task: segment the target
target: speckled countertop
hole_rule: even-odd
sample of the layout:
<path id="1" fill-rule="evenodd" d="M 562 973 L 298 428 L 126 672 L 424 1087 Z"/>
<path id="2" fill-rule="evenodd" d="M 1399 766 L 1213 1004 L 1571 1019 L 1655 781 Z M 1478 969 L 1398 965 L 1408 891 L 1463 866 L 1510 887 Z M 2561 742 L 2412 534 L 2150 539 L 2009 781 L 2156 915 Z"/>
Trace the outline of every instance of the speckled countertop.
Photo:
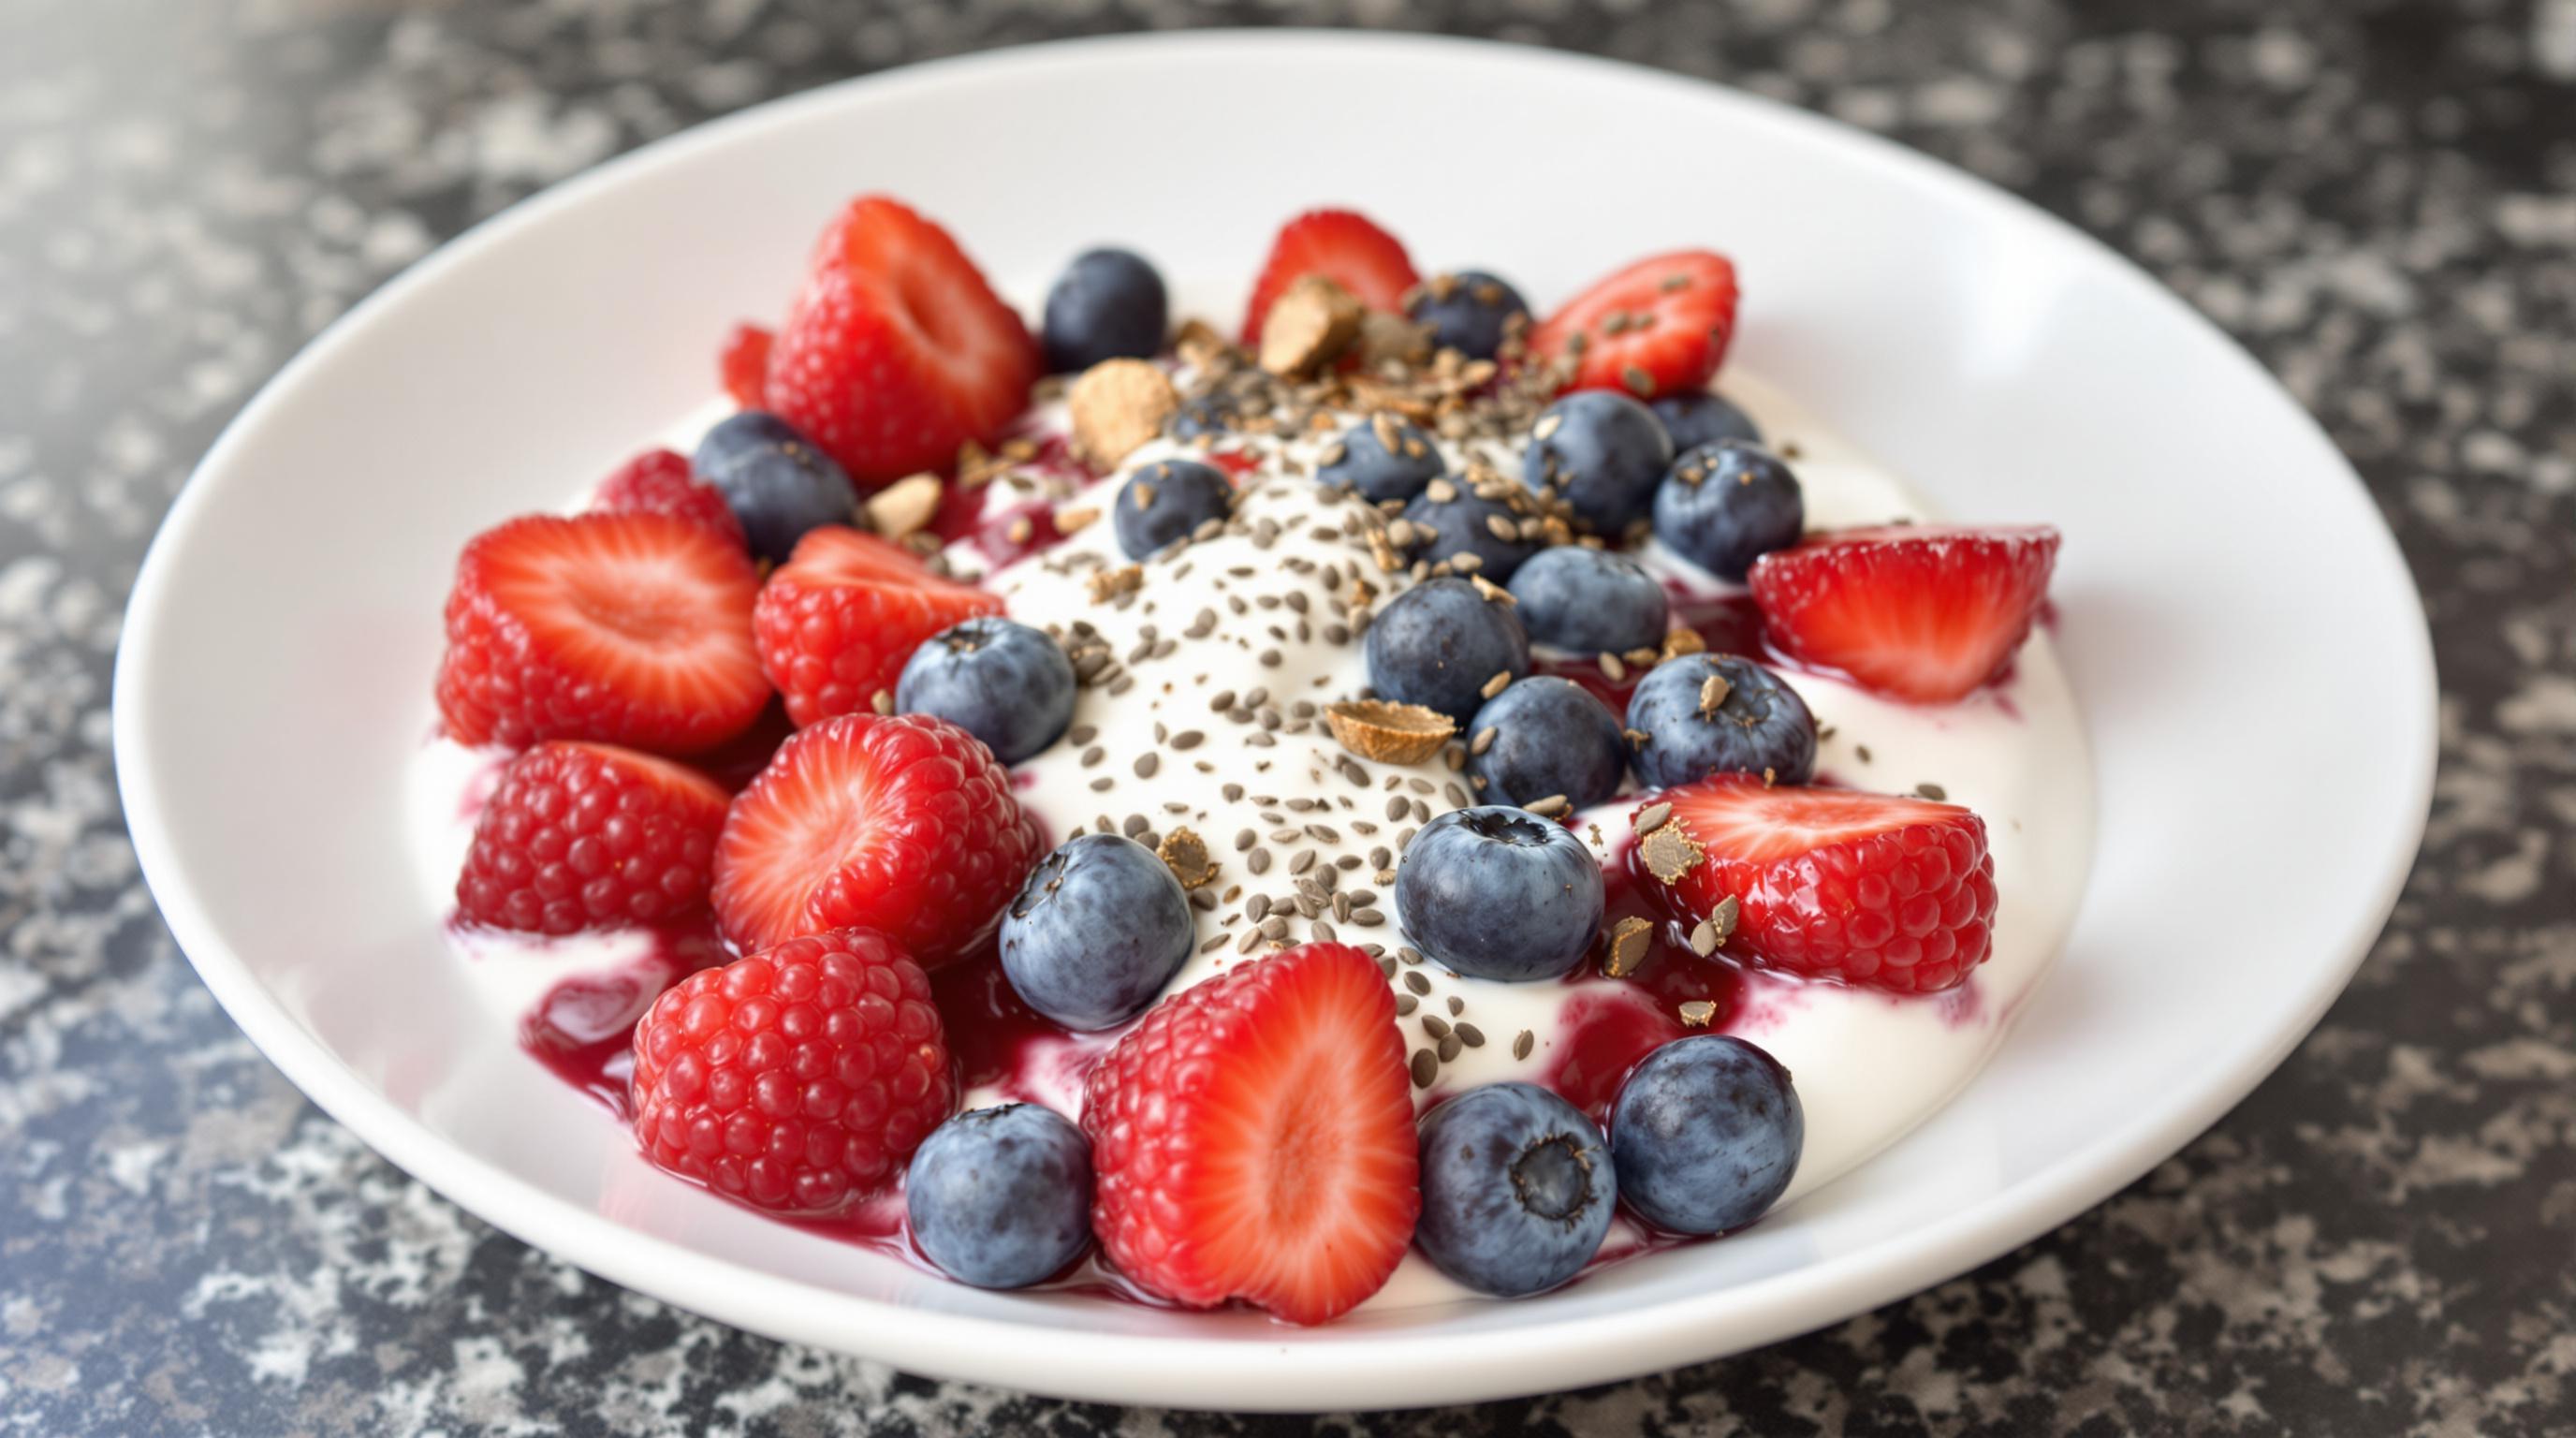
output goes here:
<path id="1" fill-rule="evenodd" d="M 0 1429 L 33 1433 L 1447 1433 L 2567 1433 L 2576 1430 L 2576 0 L 1965 0 L 1758 0 L 1654 6 L 1639 0 L 1067 0 L 855 5 L 822 0 L 459 0 L 395 8 L 368 0 L 10 0 L 0 7 L 0 971 Z M 298 1097 L 235 1030 L 180 958 L 139 881 L 112 789 L 106 687 L 122 601 L 159 514 L 220 425 L 310 334 L 440 239 L 547 182 L 705 117 L 840 76 L 979 47 L 1142 26 L 1286 20 L 1438 29 L 1573 46 L 1723 78 L 1882 131 L 2021 192 L 2142 262 L 2253 348 L 2318 414 L 2367 479 L 2426 591 L 2443 672 L 2443 765 L 2425 855 L 2354 987 L 2285 1067 L 2209 1135 L 2101 1208 L 2041 1241 L 1904 1303 L 1747 1357 L 1553 1399 L 1434 1414 L 1308 1420 L 1127 1413 L 939 1384 L 729 1331 L 589 1278 L 487 1228 L 395 1171 Z"/>

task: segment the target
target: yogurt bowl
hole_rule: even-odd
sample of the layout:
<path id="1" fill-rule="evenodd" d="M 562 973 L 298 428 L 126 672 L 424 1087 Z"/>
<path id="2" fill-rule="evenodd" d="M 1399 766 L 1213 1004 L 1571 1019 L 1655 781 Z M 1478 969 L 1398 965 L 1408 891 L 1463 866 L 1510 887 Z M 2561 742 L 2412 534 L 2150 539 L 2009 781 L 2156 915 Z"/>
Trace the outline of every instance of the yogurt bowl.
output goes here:
<path id="1" fill-rule="evenodd" d="M 2420 834 L 2432 756 L 2429 647 L 2404 567 L 2349 471 L 2289 399 L 2210 328 L 2114 258 L 2010 200 L 1860 135 L 1728 92 L 1595 63 L 1447 42 L 1267 35 L 1091 43 L 933 66 L 764 108 L 633 156 L 510 213 L 391 285 L 297 360 L 234 424 L 175 508 L 138 585 L 116 679 L 119 768 L 140 855 L 176 934 L 227 1009 L 298 1084 L 397 1163 L 500 1226 L 605 1276 L 739 1325 L 931 1372 L 1106 1400 L 1265 1409 L 1423 1404 L 1591 1383 L 1786 1336 L 1935 1281 L 2041 1231 L 2143 1171 L 2242 1096 L 2316 1020 L 2381 922 Z M 1028 293 L 1086 238 L 1131 239 L 1179 277 L 1243 275 L 1284 210 L 1329 195 L 1389 216 L 1425 253 L 1486 257 L 1541 294 L 1565 295 L 1607 257 L 1696 242 L 1733 252 L 1755 288 L 1725 385 L 1806 447 L 1849 516 L 2047 519 L 2071 536 L 2054 590 L 2059 618 L 2011 681 L 2019 729 L 1921 729 L 1858 698 L 1818 700 L 1819 719 L 1871 739 L 1874 758 L 1988 807 L 2030 915 L 1971 1011 L 1889 1028 L 1863 1004 L 1791 1006 L 1760 1020 L 1852 1087 L 1810 1095 L 1821 1123 L 1802 1191 L 1751 1231 L 1614 1266 L 1547 1296 L 1502 1305 L 1408 1283 L 1329 1329 L 1289 1330 L 1248 1312 L 1178 1313 L 1067 1290 L 995 1295 L 944 1282 L 898 1256 L 757 1217 L 650 1170 L 586 1096 L 547 1079 L 473 965 L 450 954 L 430 861 L 469 775 L 419 776 L 434 612 L 459 543 L 503 514 L 545 506 L 704 399 L 711 344 L 738 315 L 772 313 L 818 219 L 860 188 L 909 194 L 968 236 L 1005 287 Z M 1161 165 L 1220 167 L 1253 146 L 1274 159 L 1256 196 L 1069 184 L 1191 94 L 1242 119 L 1222 134 L 1169 136 Z M 1492 201 L 1546 168 L 1581 167 L 1600 187 L 1579 234 L 1518 223 Z M 1428 170 L 1366 136 L 1422 131 L 1474 107 L 1498 141 Z M 1626 136 L 1642 121 L 1711 155 L 1709 182 L 1676 189 Z M 2245 835 L 2298 836 L 2249 857 Z"/>

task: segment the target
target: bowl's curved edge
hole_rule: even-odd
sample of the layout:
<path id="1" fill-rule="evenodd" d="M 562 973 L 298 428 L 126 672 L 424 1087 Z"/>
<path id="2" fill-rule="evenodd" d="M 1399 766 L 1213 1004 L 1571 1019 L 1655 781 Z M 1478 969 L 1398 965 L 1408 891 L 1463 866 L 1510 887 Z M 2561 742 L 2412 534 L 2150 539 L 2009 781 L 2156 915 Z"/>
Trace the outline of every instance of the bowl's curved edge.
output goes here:
<path id="1" fill-rule="evenodd" d="M 867 93 L 938 83 L 959 72 L 1077 64 L 1090 55 L 1131 49 L 1182 52 L 1246 43 L 1337 51 L 1397 49 L 1506 67 L 1573 66 L 1618 72 L 1624 84 L 1670 86 L 1782 125 L 1823 131 L 1912 183 L 1939 182 L 2089 249 L 2125 281 L 2199 331 L 2305 422 L 2311 440 L 2352 474 L 2316 422 L 2230 337 L 2115 251 L 2020 199 L 1881 138 L 1775 102 L 1626 63 L 1458 38 L 1266 30 L 1104 37 L 962 56 L 822 87 L 724 117 L 627 154 L 490 217 L 397 276 L 315 337 L 227 426 L 162 521 L 131 594 L 112 679 L 112 739 L 120 794 L 142 872 L 180 946 L 234 1022 L 305 1093 L 394 1164 L 497 1227 L 595 1274 L 756 1333 L 856 1352 L 910 1371 L 1097 1401 L 1305 1412 L 1326 1391 L 1336 1407 L 1401 1407 L 1496 1398 L 1633 1376 L 1791 1336 L 1923 1289 L 1995 1257 L 2104 1200 L 2206 1129 L 2271 1073 L 2323 1016 L 2386 922 L 2412 866 L 2430 808 L 2438 732 L 2432 642 L 2418 596 L 2404 668 L 2387 675 L 2392 695 L 2412 694 L 2424 742 L 2385 772 L 2402 798 L 2373 898 L 2327 946 L 2341 962 L 2320 968 L 2295 1015 L 2259 1050 L 2213 1072 L 2167 1107 L 2069 1154 L 2001 1199 L 1877 1246 L 1716 1293 L 1732 1312 L 1669 1304 L 1567 1326 L 1582 1330 L 1334 1339 L 1329 1331 L 1203 1346 L 1188 1364 L 1140 1357 L 1135 1340 L 1058 1330 L 1039 1353 L 1010 1341 L 1022 1329 L 993 1320 L 886 1305 L 743 1271 L 663 1240 L 600 1228 L 595 1215 L 464 1154 L 353 1076 L 267 992 L 216 930 L 171 851 L 138 684 L 151 667 L 170 558 L 232 459 L 275 402 L 375 315 L 457 262 L 644 166 Z M 2367 509 L 2389 577 L 2415 593 L 2401 553 L 2356 475 L 2346 500 Z M 787 1315 L 819 1294 L 839 1301 L 840 1321 L 792 1322 Z"/>

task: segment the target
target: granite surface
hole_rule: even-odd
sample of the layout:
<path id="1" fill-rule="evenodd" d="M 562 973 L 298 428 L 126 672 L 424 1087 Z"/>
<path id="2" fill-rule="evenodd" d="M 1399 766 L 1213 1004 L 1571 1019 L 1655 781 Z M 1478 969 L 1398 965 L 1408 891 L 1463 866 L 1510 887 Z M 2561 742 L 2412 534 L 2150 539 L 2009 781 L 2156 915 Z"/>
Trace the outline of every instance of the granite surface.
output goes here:
<path id="1" fill-rule="evenodd" d="M 1767 0 L 1663 6 L 1612 0 L 1057 0 L 867 6 L 820 0 L 462 0 L 395 9 L 365 0 L 7 0 L 0 4 L 0 958 L 0 1430 L 31 1433 L 1591 1433 L 2567 1433 L 2576 1430 L 2576 0 L 2279 0 L 2218 6 L 2178 0 Z M 444 237 L 541 185 L 705 117 L 848 74 L 985 46 L 1133 27 L 1295 21 L 1449 30 L 1588 49 L 1722 78 L 1879 130 L 2019 191 L 2141 261 L 2245 342 L 2316 411 L 2365 476 L 2424 587 L 2441 656 L 2443 764 L 2426 853 L 2354 987 L 2281 1072 L 2202 1140 L 2068 1228 L 1911 1300 L 1758 1354 L 1583 1393 L 1444 1413 L 1308 1420 L 1127 1413 L 941 1384 L 732 1332 L 589 1278 L 489 1229 L 408 1180 L 299 1098 L 234 1029 L 178 955 L 138 879 L 112 787 L 106 689 L 122 601 L 161 510 L 223 421 L 316 329 Z"/>

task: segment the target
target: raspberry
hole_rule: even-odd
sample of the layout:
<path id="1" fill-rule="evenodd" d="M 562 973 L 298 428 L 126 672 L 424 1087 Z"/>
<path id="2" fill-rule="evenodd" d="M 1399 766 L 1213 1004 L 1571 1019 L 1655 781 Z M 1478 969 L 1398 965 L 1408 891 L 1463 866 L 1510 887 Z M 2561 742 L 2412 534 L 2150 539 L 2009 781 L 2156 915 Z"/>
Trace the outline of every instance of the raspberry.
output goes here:
<path id="1" fill-rule="evenodd" d="M 734 804 L 717 847 L 712 900 L 723 931 L 740 946 L 756 947 L 828 928 L 860 925 L 886 933 L 931 968 L 957 958 L 990 936 L 1006 904 L 1047 846 L 1039 826 L 1012 797 L 1009 774 L 982 743 L 953 724 L 923 716 L 849 715 L 816 725 L 791 737 Z"/>
<path id="2" fill-rule="evenodd" d="M 614 746 L 560 741 L 539 745 L 512 761 L 480 816 L 456 890 L 460 912 L 468 919 L 513 930 L 560 935 L 584 929 L 659 922 L 699 908 L 707 898 L 713 849 L 730 801 L 719 785 L 678 764 Z"/>
<path id="3" fill-rule="evenodd" d="M 774 335 L 764 327 L 746 323 L 735 326 L 720 353 L 719 368 L 722 387 L 743 409 L 766 409 L 766 373 Z"/>
<path id="4" fill-rule="evenodd" d="M 762 1210 L 800 1216 L 830 1216 L 890 1179 L 955 1106 L 955 1086 L 942 1026 L 925 972 L 883 935 L 843 929 L 799 938 L 685 978 L 662 995 L 635 1028 L 632 1091 L 637 1141 L 651 1163 Z"/>
<path id="5" fill-rule="evenodd" d="M 696 480 L 688 458 L 668 449 L 656 448 L 635 457 L 604 480 L 595 494 L 593 508 L 603 512 L 667 512 L 691 521 L 737 548 L 746 544 L 743 527 L 719 491 Z"/>

